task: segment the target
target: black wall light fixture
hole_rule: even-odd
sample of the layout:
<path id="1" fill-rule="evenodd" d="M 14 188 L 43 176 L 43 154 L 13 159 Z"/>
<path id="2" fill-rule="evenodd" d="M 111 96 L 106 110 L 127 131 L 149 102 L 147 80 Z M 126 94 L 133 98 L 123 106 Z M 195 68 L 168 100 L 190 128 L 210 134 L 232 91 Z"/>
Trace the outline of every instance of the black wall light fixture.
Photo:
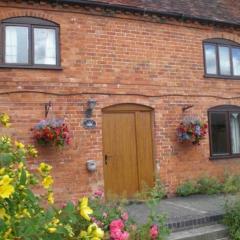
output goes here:
<path id="1" fill-rule="evenodd" d="M 83 122 L 84 129 L 85 128 L 95 128 L 96 126 L 96 122 L 92 119 L 90 118 L 92 118 L 92 114 L 94 109 L 96 105 L 96 100 L 92 99 L 89 99 L 87 102 L 87 108 L 85 112 L 85 118 Z"/>

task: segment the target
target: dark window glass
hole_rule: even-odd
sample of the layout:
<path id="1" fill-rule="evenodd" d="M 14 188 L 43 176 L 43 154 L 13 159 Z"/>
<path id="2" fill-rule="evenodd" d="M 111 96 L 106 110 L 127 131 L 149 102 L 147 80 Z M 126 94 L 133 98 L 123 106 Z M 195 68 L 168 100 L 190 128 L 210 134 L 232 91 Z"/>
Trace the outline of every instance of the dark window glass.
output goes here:
<path id="1" fill-rule="evenodd" d="M 216 46 L 214 45 L 209 44 L 205 44 L 204 48 L 205 50 L 205 54 L 206 70 L 207 74 L 217 74 L 217 63 L 216 59 L 217 61 L 216 50 Z"/>
<path id="2" fill-rule="evenodd" d="M 236 157 L 234 156 L 240 157 L 240 107 L 236 106 L 228 105 L 222 105 L 224 106 L 219 106 L 209 109 L 209 128 L 210 136 L 211 156 L 214 158 L 223 158 Z"/>
<path id="3" fill-rule="evenodd" d="M 228 152 L 228 144 L 227 121 L 227 115 L 224 113 L 211 113 L 211 123 L 212 151 L 213 154 L 227 154 Z"/>
<path id="4" fill-rule="evenodd" d="M 223 39 L 209 39 L 204 42 L 204 50 L 205 70 L 205 74 L 208 76 L 234 78 L 239 77 L 240 79 L 240 44 L 227 40 Z"/>

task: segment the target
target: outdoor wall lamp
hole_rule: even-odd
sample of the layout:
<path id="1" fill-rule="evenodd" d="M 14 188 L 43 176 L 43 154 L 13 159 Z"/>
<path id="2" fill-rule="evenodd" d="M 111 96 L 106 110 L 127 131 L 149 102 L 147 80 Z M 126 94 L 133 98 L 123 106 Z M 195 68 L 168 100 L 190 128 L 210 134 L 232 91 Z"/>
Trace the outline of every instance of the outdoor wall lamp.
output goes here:
<path id="1" fill-rule="evenodd" d="M 88 107 L 85 112 L 85 113 L 86 118 L 91 118 L 92 116 L 93 109 L 95 108 L 96 104 L 96 100 L 92 99 L 89 99 L 87 103 Z"/>
<path id="2" fill-rule="evenodd" d="M 95 109 L 96 104 L 96 100 L 92 99 L 89 99 L 87 102 L 87 108 L 85 112 L 85 118 L 83 122 L 84 129 L 85 128 L 90 128 L 88 129 L 95 128 L 96 126 L 96 122 L 92 119 L 91 119 L 93 111 L 94 107 Z"/>

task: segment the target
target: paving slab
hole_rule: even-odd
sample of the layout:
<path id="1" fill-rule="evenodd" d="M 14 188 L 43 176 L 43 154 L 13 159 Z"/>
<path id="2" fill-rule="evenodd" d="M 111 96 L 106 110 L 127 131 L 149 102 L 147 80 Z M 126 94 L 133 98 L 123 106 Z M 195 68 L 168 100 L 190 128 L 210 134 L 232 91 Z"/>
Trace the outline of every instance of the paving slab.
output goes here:
<path id="1" fill-rule="evenodd" d="M 212 196 L 204 195 L 194 195 L 187 197 L 180 197 L 165 199 L 161 200 L 159 204 L 157 205 L 156 210 L 160 213 L 165 215 L 169 224 L 173 223 L 189 220 L 209 218 L 209 219 L 213 216 L 222 216 L 224 213 L 224 208 L 226 201 L 233 201 L 236 197 L 232 195 L 210 195 Z M 148 206 L 144 203 L 132 203 L 127 207 L 129 212 L 130 216 L 134 218 L 137 222 L 142 224 L 146 222 L 149 211 Z"/>

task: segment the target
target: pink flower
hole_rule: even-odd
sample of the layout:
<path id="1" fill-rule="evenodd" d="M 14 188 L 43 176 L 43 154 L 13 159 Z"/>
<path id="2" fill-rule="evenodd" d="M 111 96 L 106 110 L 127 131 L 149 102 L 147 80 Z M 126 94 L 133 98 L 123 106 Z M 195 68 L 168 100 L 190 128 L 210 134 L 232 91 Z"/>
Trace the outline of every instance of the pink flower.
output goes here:
<path id="1" fill-rule="evenodd" d="M 159 232 L 158 231 L 158 226 L 156 224 L 152 225 L 152 227 L 150 229 L 150 236 L 152 240 L 155 240 L 158 236 Z"/>
<path id="2" fill-rule="evenodd" d="M 127 240 L 129 237 L 129 233 L 125 231 L 122 233 L 122 235 L 120 239 L 121 240 Z"/>
<path id="3" fill-rule="evenodd" d="M 120 219 L 116 219 L 118 220 L 113 220 L 110 225 L 110 236 L 112 240 L 127 240 L 129 237 L 129 233 L 125 231 L 123 231 L 124 227 L 124 222 Z"/>
<path id="4" fill-rule="evenodd" d="M 122 221 L 127 221 L 129 216 L 128 217 L 128 213 L 127 212 L 123 212 L 125 213 L 122 213 L 121 218 L 124 220 Z"/>
<path id="5" fill-rule="evenodd" d="M 114 230 L 110 231 L 110 235 L 111 239 L 116 240 L 127 240 L 129 237 L 129 233 L 125 231 L 123 233 L 120 229 L 116 228 Z"/>
<path id="6" fill-rule="evenodd" d="M 103 191 L 99 190 L 98 190 L 94 192 L 94 196 L 97 197 L 102 198 L 104 195 Z"/>
<path id="7" fill-rule="evenodd" d="M 118 220 L 113 220 L 110 225 L 110 230 L 117 229 L 118 229 L 122 230 L 124 226 L 124 224 L 122 220 L 120 219 L 116 219 Z"/>

